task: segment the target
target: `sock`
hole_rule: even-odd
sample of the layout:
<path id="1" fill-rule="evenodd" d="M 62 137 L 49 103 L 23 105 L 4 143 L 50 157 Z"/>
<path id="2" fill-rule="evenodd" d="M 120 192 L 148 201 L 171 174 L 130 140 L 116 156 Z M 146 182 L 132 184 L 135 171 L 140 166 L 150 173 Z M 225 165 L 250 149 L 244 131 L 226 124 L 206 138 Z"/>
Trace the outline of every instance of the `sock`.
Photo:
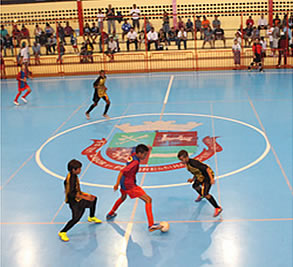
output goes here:
<path id="1" fill-rule="evenodd" d="M 220 205 L 219 207 L 216 201 L 212 195 L 211 194 L 209 199 L 207 199 L 211 204 L 214 208 L 220 208 Z"/>
<path id="2" fill-rule="evenodd" d="M 104 116 L 107 112 L 110 106 L 110 104 L 106 104 L 105 109 L 103 114 Z"/>
<path id="3" fill-rule="evenodd" d="M 149 227 L 153 225 L 154 223 L 152 211 L 152 203 L 146 203 L 145 206 L 147 216 L 148 222 Z"/>
<path id="4" fill-rule="evenodd" d="M 16 96 L 14 100 L 15 101 L 17 102 L 19 97 L 21 94 L 21 92 L 19 92 Z"/>
<path id="5" fill-rule="evenodd" d="M 27 98 L 25 97 L 31 93 L 31 91 L 27 91 L 23 97 L 23 98 Z"/>
<path id="6" fill-rule="evenodd" d="M 109 215 L 113 215 L 114 213 L 119 207 L 123 202 L 124 200 L 121 199 L 123 198 L 119 198 L 115 203 L 112 209 L 109 213 Z"/>

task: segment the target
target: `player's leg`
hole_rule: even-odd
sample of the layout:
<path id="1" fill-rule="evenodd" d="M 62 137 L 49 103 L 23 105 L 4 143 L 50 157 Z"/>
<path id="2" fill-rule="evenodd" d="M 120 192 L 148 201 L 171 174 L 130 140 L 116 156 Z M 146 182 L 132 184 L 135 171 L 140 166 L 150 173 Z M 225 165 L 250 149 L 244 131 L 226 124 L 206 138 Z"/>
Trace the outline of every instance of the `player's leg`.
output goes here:
<path id="1" fill-rule="evenodd" d="M 202 186 L 202 193 L 203 197 L 205 197 L 215 209 L 214 217 L 218 216 L 222 211 L 222 209 L 218 204 L 212 195 L 210 194 L 209 193 L 211 186 L 211 184 L 207 182 L 204 182 Z"/>
<path id="2" fill-rule="evenodd" d="M 197 191 L 197 192 L 199 195 L 195 201 L 195 202 L 199 202 L 203 199 L 202 194 L 202 192 L 201 187 L 199 182 L 195 181 L 192 186 L 195 191 Z"/>
<path id="3" fill-rule="evenodd" d="M 105 109 L 103 115 L 105 117 L 108 119 L 110 118 L 107 114 L 108 111 L 111 103 L 107 94 L 106 94 L 102 97 L 103 99 L 106 103 Z"/>
<path id="4" fill-rule="evenodd" d="M 18 93 L 15 98 L 14 100 L 14 104 L 17 105 L 19 105 L 18 99 L 22 93 L 22 90 L 18 89 Z"/>
<path id="5" fill-rule="evenodd" d="M 97 201 L 97 197 L 93 196 L 92 195 L 93 199 L 92 201 L 86 200 L 81 200 L 83 203 L 83 207 L 88 208 L 90 209 L 90 213 L 88 219 L 89 222 L 99 223 L 103 222 L 101 220 L 96 217 L 95 216 L 96 205 Z"/>
<path id="6" fill-rule="evenodd" d="M 27 84 L 25 88 L 27 91 L 24 95 L 24 96 L 21 97 L 22 100 L 26 103 L 27 103 L 26 97 L 31 93 L 31 89 Z"/>
<path id="7" fill-rule="evenodd" d="M 124 201 L 126 200 L 127 196 L 126 194 L 122 193 L 121 192 L 121 197 L 117 200 L 109 213 L 107 214 L 106 219 L 109 220 L 113 218 L 117 215 L 115 212 Z"/>
<path id="8" fill-rule="evenodd" d="M 92 110 L 97 106 L 100 99 L 100 98 L 96 93 L 93 98 L 93 103 L 86 112 L 85 114 L 88 120 L 89 118 L 90 120 L 90 115 L 89 115 Z"/>

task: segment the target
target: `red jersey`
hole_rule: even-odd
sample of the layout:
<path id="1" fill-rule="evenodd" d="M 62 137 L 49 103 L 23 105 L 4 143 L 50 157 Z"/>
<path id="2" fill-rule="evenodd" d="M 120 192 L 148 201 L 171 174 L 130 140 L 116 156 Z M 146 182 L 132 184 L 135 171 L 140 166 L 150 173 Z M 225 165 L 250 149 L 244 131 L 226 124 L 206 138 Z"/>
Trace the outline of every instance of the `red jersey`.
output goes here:
<path id="1" fill-rule="evenodd" d="M 262 51 L 262 45 L 260 44 L 254 44 L 252 48 L 252 49 L 254 53 L 255 54 L 259 54 L 260 55 Z"/>
<path id="2" fill-rule="evenodd" d="M 129 190 L 137 186 L 136 183 L 136 173 L 137 173 L 139 169 L 139 165 L 140 161 L 138 157 L 134 154 L 131 155 L 128 160 L 127 165 L 122 171 L 123 175 L 120 181 L 120 185 L 123 190 Z"/>
<path id="3" fill-rule="evenodd" d="M 27 73 L 23 71 L 20 71 L 18 74 L 17 78 L 18 82 L 18 87 L 20 88 L 24 88 L 27 84 L 26 82 L 19 80 L 22 79 L 27 78 Z"/>

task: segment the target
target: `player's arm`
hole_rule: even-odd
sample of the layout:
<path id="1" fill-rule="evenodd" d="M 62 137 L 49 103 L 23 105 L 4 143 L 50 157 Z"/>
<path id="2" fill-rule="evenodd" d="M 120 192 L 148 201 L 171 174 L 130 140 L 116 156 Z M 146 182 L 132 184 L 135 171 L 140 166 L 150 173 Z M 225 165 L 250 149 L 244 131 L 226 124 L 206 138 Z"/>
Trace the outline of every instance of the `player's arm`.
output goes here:
<path id="1" fill-rule="evenodd" d="M 120 171 L 117 178 L 116 184 L 114 186 L 114 191 L 117 191 L 120 183 L 120 181 L 123 175 L 123 171 Z"/>

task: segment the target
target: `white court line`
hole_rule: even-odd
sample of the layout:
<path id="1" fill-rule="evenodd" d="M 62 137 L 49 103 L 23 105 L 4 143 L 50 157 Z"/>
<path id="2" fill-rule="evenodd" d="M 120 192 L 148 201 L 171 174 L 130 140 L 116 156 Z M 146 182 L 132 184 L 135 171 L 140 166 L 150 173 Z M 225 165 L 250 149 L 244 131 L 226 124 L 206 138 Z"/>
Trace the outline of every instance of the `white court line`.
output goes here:
<path id="1" fill-rule="evenodd" d="M 170 92 L 171 87 L 174 79 L 174 75 L 173 74 L 170 78 L 168 86 L 164 100 L 163 105 L 161 112 L 160 119 L 161 121 L 165 108 L 166 104 L 167 104 Z"/>

